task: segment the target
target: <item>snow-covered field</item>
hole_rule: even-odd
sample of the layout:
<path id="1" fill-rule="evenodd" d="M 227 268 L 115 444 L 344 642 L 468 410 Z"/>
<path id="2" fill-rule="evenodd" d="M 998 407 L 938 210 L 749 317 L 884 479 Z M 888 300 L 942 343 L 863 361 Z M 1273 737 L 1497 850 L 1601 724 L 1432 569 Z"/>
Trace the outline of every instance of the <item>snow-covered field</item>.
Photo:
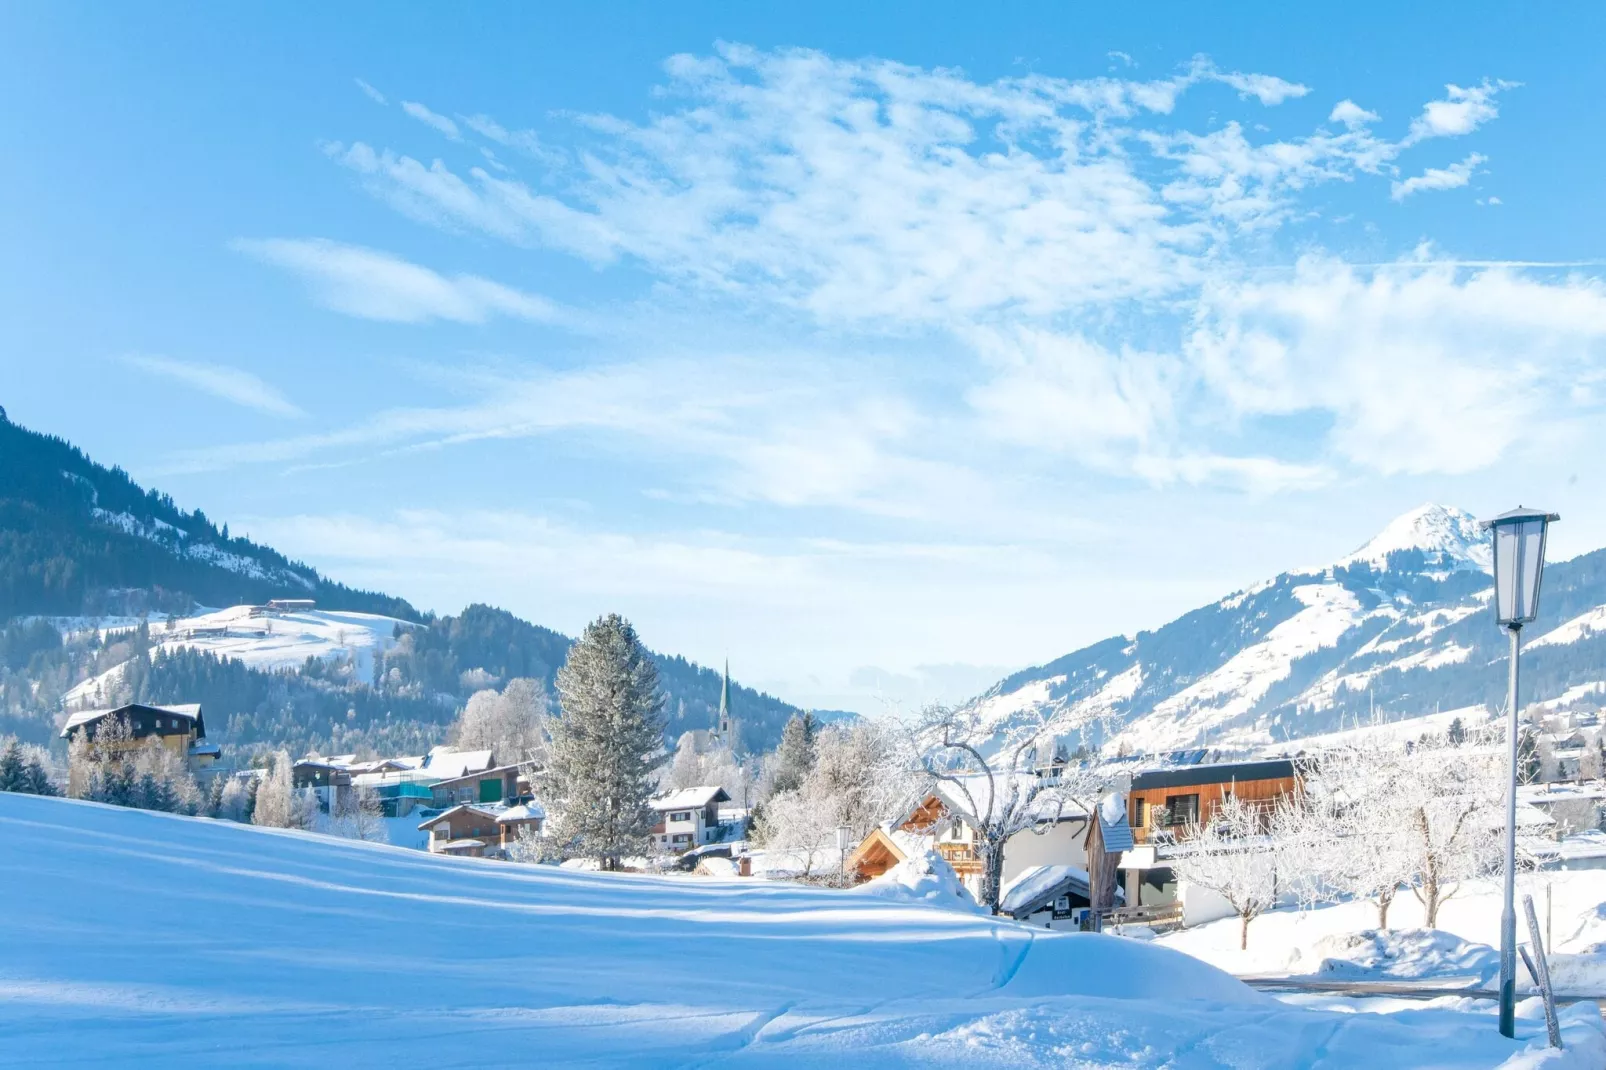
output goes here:
<path id="1" fill-rule="evenodd" d="M 1319 973 L 1325 959 L 1363 960 L 1364 948 L 1343 946 L 1353 935 L 1376 927 L 1376 908 L 1370 902 L 1345 902 L 1301 912 L 1286 908 L 1260 917 L 1250 924 L 1248 950 L 1240 951 L 1238 920 L 1225 919 L 1161 937 L 1158 942 L 1212 963 L 1236 975 Z M 1541 927 L 1549 922 L 1553 960 L 1565 963 L 1572 985 L 1564 986 L 1558 976 L 1557 988 L 1589 995 L 1606 994 L 1606 869 L 1522 874 L 1518 882 L 1519 940 L 1528 940 L 1521 904 L 1523 895 L 1533 895 Z M 1499 883 L 1491 880 L 1465 883 L 1440 909 L 1437 931 L 1451 939 L 1399 949 L 1406 952 L 1383 971 L 1394 977 L 1455 976 L 1485 978 L 1491 962 L 1496 970 L 1498 961 L 1479 951 L 1498 947 L 1502 903 Z M 1419 930 L 1425 923 L 1423 907 L 1406 891 L 1397 896 L 1388 916 L 1391 930 Z M 1341 968 L 1347 980 L 1364 974 Z M 1453 939 L 1470 946 L 1450 947 Z"/>
<path id="2" fill-rule="evenodd" d="M 594 874 L 466 859 L 84 803 L 0 793 L 0 1060 L 28 1066 L 415 1065 L 664 1066 L 742 1064 L 802 1066 L 1351 1067 L 1602 1066 L 1606 1051 L 1592 1007 L 1568 1015 L 1566 1054 L 1541 1052 L 1542 1023 L 1524 1018 L 1518 1043 L 1500 1040 L 1487 1005 L 1423 1006 L 1386 1014 L 1296 1005 L 1254 992 L 1212 966 L 1162 945 L 1106 936 L 1051 933 L 960 911 L 767 882 Z"/>
<path id="3" fill-rule="evenodd" d="M 382 653 L 395 645 L 396 627 L 408 628 L 414 625 L 386 616 L 351 611 L 323 610 L 252 616 L 250 606 L 241 605 L 174 620 L 170 628 L 166 620 L 149 620 L 150 635 L 157 649 L 173 650 L 186 647 L 240 660 L 250 667 L 267 671 L 300 668 L 308 658 L 352 660 L 359 681 L 371 679 L 375 652 Z M 68 706 L 98 707 L 113 692 L 121 665 L 74 686 L 64 697 Z"/>

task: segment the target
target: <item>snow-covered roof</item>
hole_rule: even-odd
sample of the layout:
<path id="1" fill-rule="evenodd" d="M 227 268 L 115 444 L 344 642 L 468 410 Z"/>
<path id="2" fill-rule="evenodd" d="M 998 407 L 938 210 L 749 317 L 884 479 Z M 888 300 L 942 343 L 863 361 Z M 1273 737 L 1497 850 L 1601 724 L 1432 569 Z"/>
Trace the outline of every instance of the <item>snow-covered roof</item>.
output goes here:
<path id="1" fill-rule="evenodd" d="M 1027 868 L 1005 887 L 1000 898 L 1000 911 L 1017 917 L 1032 913 L 1061 894 L 1075 894 L 1085 899 L 1089 897 L 1090 880 L 1086 870 L 1071 865 L 1042 865 Z"/>
<path id="2" fill-rule="evenodd" d="M 493 765 L 492 750 L 458 751 L 448 747 L 436 747 L 431 750 L 418 768 L 432 776 L 444 780 L 456 779 L 471 773 L 488 770 Z"/>
<path id="3" fill-rule="evenodd" d="M 199 719 L 201 715 L 201 705 L 196 703 L 167 705 L 156 705 L 131 703 L 116 708 L 104 708 L 79 711 L 71 715 L 61 729 L 60 737 L 65 738 L 74 728 L 97 721 L 107 716 L 133 710 L 150 710 L 193 720 Z"/>
<path id="4" fill-rule="evenodd" d="M 653 798 L 649 804 L 654 811 L 661 811 L 702 808 L 713 802 L 729 802 L 730 798 L 723 788 L 716 786 L 701 786 L 682 789 Z"/>
<path id="5" fill-rule="evenodd" d="M 539 803 L 532 801 L 505 809 L 498 816 L 498 822 L 509 823 L 519 821 L 544 819 L 547 815 Z"/>
<path id="6" fill-rule="evenodd" d="M 1098 813 L 1102 838 L 1106 853 L 1116 853 L 1132 850 L 1136 844 L 1127 818 L 1126 797 L 1121 793 L 1110 793 L 1100 801 Z"/>
<path id="7" fill-rule="evenodd" d="M 500 816 L 498 812 L 470 804 L 458 804 L 420 823 L 418 829 L 423 830 L 431 827 L 462 811 L 471 811 L 494 820 L 499 820 Z"/>

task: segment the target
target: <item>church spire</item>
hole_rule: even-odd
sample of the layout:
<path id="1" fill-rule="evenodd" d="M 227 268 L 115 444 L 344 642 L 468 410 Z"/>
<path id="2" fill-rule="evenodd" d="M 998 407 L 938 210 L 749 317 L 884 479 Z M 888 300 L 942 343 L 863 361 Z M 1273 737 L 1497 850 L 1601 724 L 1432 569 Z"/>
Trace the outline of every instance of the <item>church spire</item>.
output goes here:
<path id="1" fill-rule="evenodd" d="M 730 713 L 729 696 L 730 684 L 728 658 L 726 658 L 721 690 L 717 724 L 717 729 L 720 737 L 728 740 L 730 729 Z"/>

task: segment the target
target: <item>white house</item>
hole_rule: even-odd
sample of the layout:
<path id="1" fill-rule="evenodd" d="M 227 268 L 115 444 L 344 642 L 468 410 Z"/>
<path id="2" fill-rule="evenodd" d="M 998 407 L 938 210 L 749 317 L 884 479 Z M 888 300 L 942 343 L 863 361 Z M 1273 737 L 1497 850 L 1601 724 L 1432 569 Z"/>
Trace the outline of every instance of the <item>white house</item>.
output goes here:
<path id="1" fill-rule="evenodd" d="M 731 801 L 730 797 L 720 786 L 700 786 L 667 793 L 653 798 L 648 805 L 660 816 L 653 830 L 654 844 L 663 850 L 682 851 L 716 841 L 720 834 L 718 803 Z"/>

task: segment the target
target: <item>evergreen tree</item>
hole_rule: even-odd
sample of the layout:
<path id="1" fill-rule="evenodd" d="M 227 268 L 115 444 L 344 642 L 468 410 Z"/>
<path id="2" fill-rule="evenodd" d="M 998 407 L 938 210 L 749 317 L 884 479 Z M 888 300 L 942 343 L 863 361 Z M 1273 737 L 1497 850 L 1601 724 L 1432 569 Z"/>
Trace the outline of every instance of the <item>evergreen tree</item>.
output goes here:
<path id="1" fill-rule="evenodd" d="M 819 726 L 811 712 L 792 715 L 784 727 L 781 740 L 774 757 L 773 792 L 778 793 L 797 789 L 813 766 L 815 759 L 815 747 Z"/>
<path id="2" fill-rule="evenodd" d="M 663 717 L 656 667 L 630 624 L 615 613 L 591 623 L 557 674 L 561 716 L 552 727 L 547 769 L 541 780 L 542 796 L 558 811 L 553 833 L 579 855 L 596 859 L 604 870 L 617 870 L 624 855 L 646 853 L 653 821 L 647 802 L 662 753 Z"/>
<path id="3" fill-rule="evenodd" d="M 12 740 L 0 756 L 0 791 L 19 792 L 24 790 L 23 785 L 26 773 L 20 746 L 16 740 Z"/>
<path id="4" fill-rule="evenodd" d="M 51 782 L 48 772 L 37 757 L 30 760 L 24 770 L 22 786 L 12 790 L 43 796 L 55 796 L 59 794 L 57 787 Z"/>
<path id="5" fill-rule="evenodd" d="M 211 779 L 204 809 L 205 816 L 216 819 L 221 816 L 224 807 L 223 792 L 225 776 L 214 775 Z"/>

